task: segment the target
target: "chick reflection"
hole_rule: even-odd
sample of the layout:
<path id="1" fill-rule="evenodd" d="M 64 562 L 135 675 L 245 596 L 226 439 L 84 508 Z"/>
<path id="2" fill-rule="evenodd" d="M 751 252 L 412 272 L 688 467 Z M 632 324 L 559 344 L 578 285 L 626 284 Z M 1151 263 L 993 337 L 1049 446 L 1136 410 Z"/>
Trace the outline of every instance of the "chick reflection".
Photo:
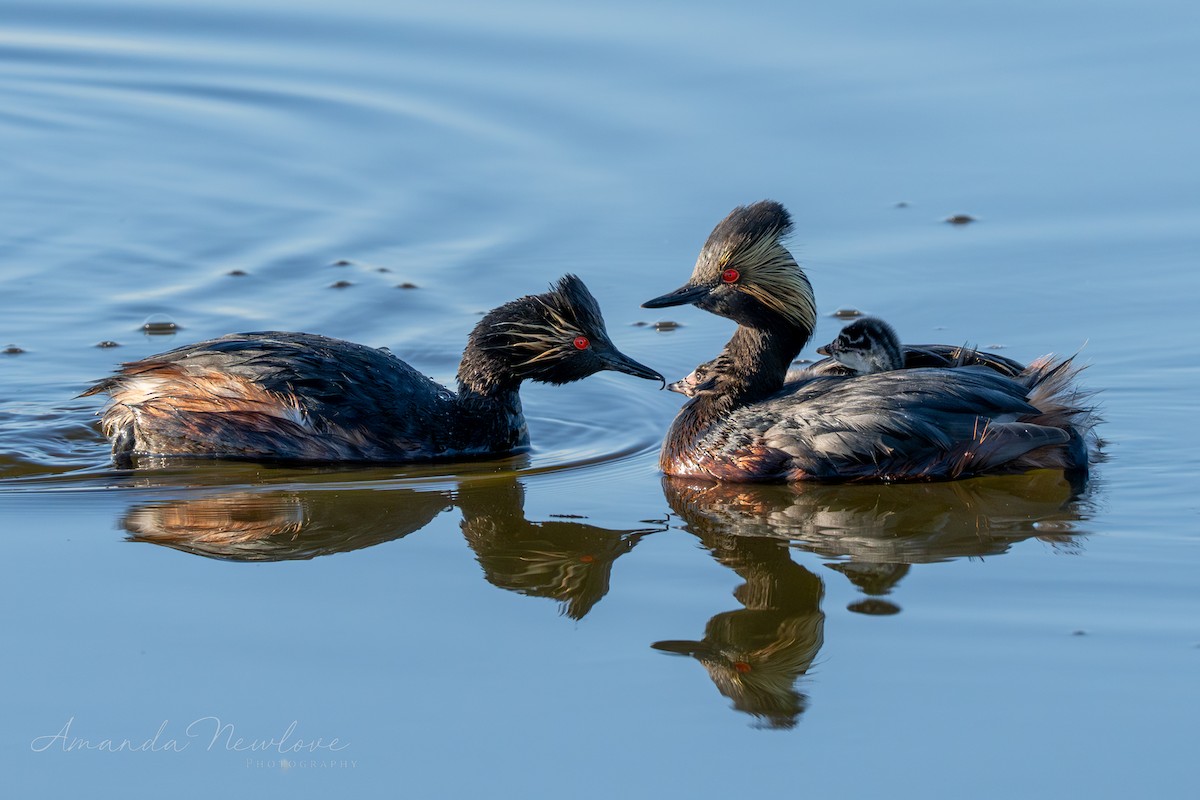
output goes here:
<path id="1" fill-rule="evenodd" d="M 702 641 L 663 641 L 652 644 L 655 649 L 695 657 L 705 668 L 719 691 L 732 700 L 734 707 L 761 720 L 765 727 L 784 729 L 794 727 L 807 705 L 807 697 L 795 688 L 796 681 L 809 669 L 823 642 L 824 615 L 820 609 L 824 583 L 814 574 L 792 560 L 786 542 L 768 539 L 729 536 L 718 526 L 708 527 L 706 518 L 698 517 L 687 525 L 721 564 L 730 568 L 745 580 L 733 593 L 744 608 L 715 615 L 708 623 Z"/>
<path id="2" fill-rule="evenodd" d="M 235 492 L 147 505 L 132 509 L 122 522 L 131 540 L 161 545 L 198 555 L 233 561 L 269 561 L 300 560 L 363 548 L 399 538 L 420 529 L 450 506 L 446 492 L 397 489 L 391 490 Z"/>
<path id="3" fill-rule="evenodd" d="M 474 486 L 460 492 L 458 502 L 463 514 L 462 530 L 489 582 L 498 587 L 530 596 L 551 598 L 559 602 L 561 614 L 576 620 L 582 619 L 609 590 L 612 567 L 618 557 L 630 551 L 645 534 L 664 529 L 610 530 L 567 520 L 532 522 L 525 519 L 523 508 L 524 488 L 514 480 Z"/>

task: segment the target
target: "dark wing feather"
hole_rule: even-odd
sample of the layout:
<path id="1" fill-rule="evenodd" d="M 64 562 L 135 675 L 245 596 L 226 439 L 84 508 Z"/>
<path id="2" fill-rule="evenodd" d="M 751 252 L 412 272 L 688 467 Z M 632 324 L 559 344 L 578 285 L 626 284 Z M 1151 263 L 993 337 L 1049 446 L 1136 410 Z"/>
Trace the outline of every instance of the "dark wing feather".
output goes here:
<path id="1" fill-rule="evenodd" d="M 1018 361 L 993 353 L 985 353 L 973 348 L 962 346 L 934 344 L 903 345 L 904 369 L 964 367 L 976 366 L 985 367 L 1007 377 L 1017 377 L 1026 367 Z M 826 358 L 815 362 L 807 368 L 806 372 L 818 376 L 851 374 L 852 371 L 832 358 Z"/>
<path id="2" fill-rule="evenodd" d="M 324 459 L 381 459 L 439 453 L 450 428 L 447 417 L 452 394 L 387 351 L 317 335 L 285 332 L 251 332 L 231 335 L 186 346 L 121 366 L 120 373 L 93 386 L 87 393 L 107 392 L 114 397 L 101 422 L 123 451 L 133 447 L 133 426 L 137 427 L 137 447 L 144 452 Z M 128 407 L 139 408 L 139 415 L 129 413 Z"/>
<path id="3" fill-rule="evenodd" d="M 788 386 L 780 394 L 731 414 L 719 426 L 753 432 L 754 447 L 786 453 L 790 459 L 789 472 L 793 479 L 848 480 L 867 478 L 911 477 L 946 478 L 992 469 L 1036 447 L 1065 443 L 1069 436 L 1062 430 L 1018 422 L 1022 418 L 1039 413 L 1027 400 L 1025 387 L 984 366 L 955 369 L 914 369 L 847 378 L 817 378 Z"/>

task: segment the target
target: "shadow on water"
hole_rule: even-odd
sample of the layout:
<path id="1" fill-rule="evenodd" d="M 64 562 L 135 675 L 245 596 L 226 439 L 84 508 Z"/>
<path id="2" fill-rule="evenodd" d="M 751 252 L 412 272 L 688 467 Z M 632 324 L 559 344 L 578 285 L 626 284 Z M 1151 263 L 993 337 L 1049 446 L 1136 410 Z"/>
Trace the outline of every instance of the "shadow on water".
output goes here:
<path id="1" fill-rule="evenodd" d="M 608 592 L 613 564 L 646 534 L 666 529 L 610 530 L 571 520 L 531 521 L 524 516 L 524 487 L 514 478 L 475 481 L 455 492 L 433 489 L 282 490 L 230 492 L 138 505 L 126 513 L 121 522 L 131 541 L 149 543 L 215 559 L 243 562 L 302 560 L 356 550 L 400 539 L 421 529 L 443 512 L 457 505 L 463 512 L 462 530 L 489 583 L 520 594 L 557 600 L 562 615 L 581 620 Z"/>
<path id="2" fill-rule="evenodd" d="M 705 668 L 719 692 L 732 700 L 735 709 L 752 715 L 768 728 L 793 728 L 808 702 L 795 685 L 811 666 L 823 642 L 824 616 L 820 606 L 824 588 L 822 579 L 791 559 L 793 547 L 842 561 L 826 565 L 847 577 L 865 596 L 847 607 L 852 612 L 875 615 L 899 614 L 900 606 L 884 599 L 909 572 L 912 565 L 1002 554 L 1019 541 L 1035 538 L 1066 549 L 1080 546 L 1074 523 L 1087 518 L 1088 499 L 1059 472 L 1041 471 L 1024 475 L 930 484 L 880 485 L 757 485 L 715 484 L 665 477 L 662 486 L 671 510 L 683 521 L 682 529 L 696 536 L 716 561 L 746 581 L 733 592 L 742 609 L 720 613 L 708 620 L 702 640 L 657 641 L 655 649 L 695 657 Z"/>

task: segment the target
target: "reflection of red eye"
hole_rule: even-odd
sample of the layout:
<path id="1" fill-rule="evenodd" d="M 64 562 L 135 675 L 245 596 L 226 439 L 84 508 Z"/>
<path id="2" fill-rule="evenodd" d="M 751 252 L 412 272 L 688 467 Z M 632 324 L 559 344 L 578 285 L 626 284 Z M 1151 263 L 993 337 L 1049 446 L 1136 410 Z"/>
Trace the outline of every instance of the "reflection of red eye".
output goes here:
<path id="1" fill-rule="evenodd" d="M 734 283 L 738 281 L 740 277 L 739 271 L 733 268 L 725 269 L 721 274 L 721 280 L 725 283 Z"/>
<path id="2" fill-rule="evenodd" d="M 590 342 L 588 338 L 584 336 L 578 336 L 573 341 L 574 347 L 579 350 L 584 350 L 590 348 Z"/>

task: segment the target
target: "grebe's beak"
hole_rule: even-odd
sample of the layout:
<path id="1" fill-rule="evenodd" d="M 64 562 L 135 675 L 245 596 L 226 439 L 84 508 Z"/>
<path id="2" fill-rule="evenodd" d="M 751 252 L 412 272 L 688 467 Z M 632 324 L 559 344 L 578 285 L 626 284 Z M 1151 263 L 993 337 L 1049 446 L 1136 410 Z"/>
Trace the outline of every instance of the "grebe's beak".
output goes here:
<path id="1" fill-rule="evenodd" d="M 669 640 L 656 642 L 650 645 L 653 649 L 678 655 L 684 655 L 699 658 L 717 656 L 718 654 L 713 652 L 713 648 L 702 642 L 683 640 Z"/>
<path id="2" fill-rule="evenodd" d="M 666 384 L 665 378 L 658 372 L 634 360 L 615 349 L 601 354 L 600 357 L 605 369 L 621 372 L 645 379 L 660 381 L 665 388 Z"/>
<path id="3" fill-rule="evenodd" d="M 832 344 L 833 343 L 821 346 L 816 349 L 816 353 L 826 356 L 832 356 L 831 348 Z"/>
<path id="4" fill-rule="evenodd" d="M 709 286 L 687 284 L 674 291 L 643 303 L 642 308 L 657 308 L 693 304 L 707 295 L 710 291 Z"/>

